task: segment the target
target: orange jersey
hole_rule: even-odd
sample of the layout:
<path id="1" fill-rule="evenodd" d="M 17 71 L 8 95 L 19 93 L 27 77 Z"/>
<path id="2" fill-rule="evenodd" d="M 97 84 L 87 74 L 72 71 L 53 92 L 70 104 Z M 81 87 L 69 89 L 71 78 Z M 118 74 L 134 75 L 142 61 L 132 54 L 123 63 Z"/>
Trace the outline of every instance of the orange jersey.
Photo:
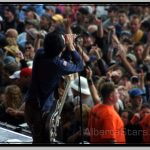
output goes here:
<path id="1" fill-rule="evenodd" d="M 88 124 L 88 128 L 90 133 L 90 142 L 93 143 L 106 143 L 107 140 L 111 140 L 116 141 L 116 143 L 120 144 L 124 144 L 125 142 L 124 124 L 123 123 L 120 117 L 116 111 L 115 111 L 113 106 L 109 106 L 104 104 L 96 104 L 98 105 L 94 106 L 90 112 Z"/>
<path id="2" fill-rule="evenodd" d="M 143 143 L 148 143 L 146 144 L 150 143 L 150 114 L 147 115 L 141 120 L 139 124 L 140 124 L 143 130 Z"/>

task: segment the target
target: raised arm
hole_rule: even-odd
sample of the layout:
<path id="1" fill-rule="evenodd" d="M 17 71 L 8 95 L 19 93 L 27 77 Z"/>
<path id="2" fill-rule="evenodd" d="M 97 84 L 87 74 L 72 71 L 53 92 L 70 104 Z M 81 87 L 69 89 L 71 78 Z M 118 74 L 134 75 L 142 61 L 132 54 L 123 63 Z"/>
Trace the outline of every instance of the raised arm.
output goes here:
<path id="1" fill-rule="evenodd" d="M 100 98 L 98 94 L 98 92 L 93 82 L 92 77 L 92 71 L 89 66 L 86 70 L 87 77 L 88 81 L 89 88 L 93 99 L 93 101 L 95 105 L 99 103 L 100 103 Z"/>
<path id="2" fill-rule="evenodd" d="M 126 57 L 126 53 L 124 47 L 123 46 L 118 39 L 116 35 L 112 35 L 113 40 L 117 43 L 115 44 L 118 44 L 118 51 L 117 56 L 119 56 L 123 64 L 130 73 L 132 76 L 136 76 L 137 74 L 135 70 L 131 65 L 127 59 Z"/>

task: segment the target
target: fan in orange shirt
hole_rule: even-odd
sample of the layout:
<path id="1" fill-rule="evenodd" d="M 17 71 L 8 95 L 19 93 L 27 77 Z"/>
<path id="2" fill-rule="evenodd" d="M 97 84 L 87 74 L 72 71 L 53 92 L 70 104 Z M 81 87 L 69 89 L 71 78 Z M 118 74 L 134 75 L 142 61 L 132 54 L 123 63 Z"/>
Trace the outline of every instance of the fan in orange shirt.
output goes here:
<path id="1" fill-rule="evenodd" d="M 90 142 L 93 143 L 112 143 L 123 144 L 125 143 L 125 139 L 124 126 L 122 121 L 120 117 L 113 107 L 115 103 L 116 103 L 118 99 L 117 95 L 118 95 L 116 88 L 114 84 L 110 82 L 107 82 L 103 84 L 100 90 L 100 93 L 102 97 L 103 103 L 104 104 L 98 104 L 94 106 L 90 112 L 89 120 L 88 122 L 88 126 L 90 134 Z"/>
<path id="2" fill-rule="evenodd" d="M 139 124 L 140 124 L 143 130 L 143 143 L 145 143 L 149 144 L 150 142 L 150 114 L 146 114 L 148 115 L 145 115 L 143 119 L 141 120 Z"/>

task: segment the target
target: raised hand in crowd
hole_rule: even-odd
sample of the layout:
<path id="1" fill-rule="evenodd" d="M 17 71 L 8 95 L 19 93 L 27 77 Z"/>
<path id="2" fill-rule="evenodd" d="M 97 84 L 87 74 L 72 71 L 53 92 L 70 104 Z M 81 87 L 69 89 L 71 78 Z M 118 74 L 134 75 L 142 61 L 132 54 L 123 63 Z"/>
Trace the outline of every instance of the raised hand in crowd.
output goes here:
<path id="1" fill-rule="evenodd" d="M 75 46 L 77 50 L 83 59 L 85 64 L 88 62 L 89 62 L 90 59 L 87 53 L 83 51 L 85 50 L 82 49 L 82 46 L 80 44 L 76 44 Z"/>
<path id="2" fill-rule="evenodd" d="M 86 70 L 86 74 L 88 81 L 88 83 L 90 90 L 93 100 L 94 104 L 100 103 L 101 102 L 100 99 L 98 92 L 95 85 L 94 84 L 92 79 L 93 73 L 90 67 L 87 67 Z"/>
<path id="3" fill-rule="evenodd" d="M 71 23 L 71 19 L 69 18 L 65 18 L 63 21 L 65 29 L 65 33 L 70 34 L 72 34 Z"/>
<path id="4" fill-rule="evenodd" d="M 97 26 L 98 27 L 97 36 L 101 38 L 103 38 L 104 34 L 103 26 L 102 21 L 101 19 L 98 19 L 95 15 L 94 22 Z"/>
<path id="5" fill-rule="evenodd" d="M 92 48 L 90 50 L 89 55 L 95 54 L 94 55 L 96 56 L 97 60 L 101 59 L 102 57 L 102 53 L 101 49 L 97 46 L 92 46 Z"/>

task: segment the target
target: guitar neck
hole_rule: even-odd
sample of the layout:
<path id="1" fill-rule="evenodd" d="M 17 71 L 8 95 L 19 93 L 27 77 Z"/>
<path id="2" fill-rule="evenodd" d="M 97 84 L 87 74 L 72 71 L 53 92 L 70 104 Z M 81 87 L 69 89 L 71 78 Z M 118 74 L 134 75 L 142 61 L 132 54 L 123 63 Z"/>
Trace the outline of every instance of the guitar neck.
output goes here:
<path id="1" fill-rule="evenodd" d="M 67 84 L 63 95 L 61 99 L 60 100 L 61 105 L 60 106 L 59 110 L 59 114 L 61 114 L 63 108 L 67 95 L 70 85 L 71 81 L 70 78 L 67 82 Z"/>

